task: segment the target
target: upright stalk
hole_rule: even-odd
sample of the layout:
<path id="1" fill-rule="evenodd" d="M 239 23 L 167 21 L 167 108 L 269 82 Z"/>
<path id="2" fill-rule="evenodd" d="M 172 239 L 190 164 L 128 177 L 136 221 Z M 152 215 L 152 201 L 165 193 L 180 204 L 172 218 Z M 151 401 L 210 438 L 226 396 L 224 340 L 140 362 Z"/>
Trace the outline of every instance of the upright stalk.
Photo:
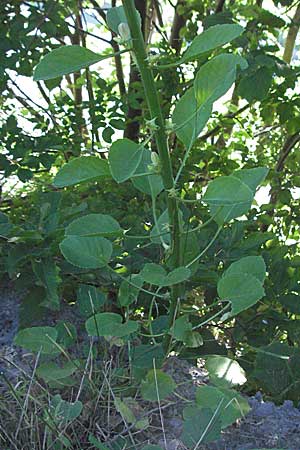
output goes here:
<path id="1" fill-rule="evenodd" d="M 154 133 L 154 135 L 161 164 L 161 174 L 164 187 L 167 192 L 167 202 L 171 235 L 171 249 L 175 268 L 182 265 L 182 258 L 180 240 L 180 231 L 179 210 L 177 200 L 168 195 L 168 191 L 174 188 L 174 180 L 166 133 L 164 120 L 152 71 L 148 64 L 148 56 L 138 17 L 133 0 L 123 0 L 123 5 L 131 35 L 133 52 L 139 69 L 151 120 L 154 120 L 157 127 Z M 169 325 L 172 325 L 176 317 L 177 303 L 180 296 L 181 288 L 179 285 L 175 285 L 172 290 L 171 302 L 169 314 Z M 167 337 L 167 345 L 169 344 L 169 337 Z"/>

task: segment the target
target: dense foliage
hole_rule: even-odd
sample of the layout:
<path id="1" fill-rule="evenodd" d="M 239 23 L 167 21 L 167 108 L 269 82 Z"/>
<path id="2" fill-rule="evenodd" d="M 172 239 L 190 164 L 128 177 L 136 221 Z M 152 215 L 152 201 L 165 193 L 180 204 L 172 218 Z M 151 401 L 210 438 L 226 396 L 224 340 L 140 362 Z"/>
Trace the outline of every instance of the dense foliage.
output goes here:
<path id="1" fill-rule="evenodd" d="M 161 369 L 164 359 L 171 353 L 194 362 L 204 357 L 212 384 L 198 389 L 195 404 L 184 409 L 185 424 L 182 439 L 188 449 L 217 438 L 220 432 L 248 410 L 246 400 L 232 388 L 249 379 L 243 390 L 250 393 L 260 389 L 278 402 L 288 398 L 299 402 L 300 327 L 299 180 L 300 109 L 296 37 L 300 22 L 300 7 L 292 0 L 270 2 L 277 17 L 259 1 L 205 1 L 179 0 L 174 10 L 168 2 L 136 1 L 136 10 L 131 0 L 104 8 L 96 1 L 46 1 L 10 1 L 1 3 L 1 70 L 0 86 L 2 94 L 0 172 L 3 186 L 0 209 L 0 278 L 4 284 L 11 279 L 16 288 L 28 290 L 22 304 L 21 327 L 14 343 L 42 356 L 36 375 L 54 393 L 46 419 L 50 437 L 82 414 L 82 403 L 62 400 L 60 387 L 71 386 L 86 369 L 83 354 L 75 360 L 69 357 L 82 333 L 94 337 L 101 361 L 111 357 L 117 347 L 121 353 L 115 370 L 119 370 L 113 386 L 117 393 L 121 385 L 126 399 L 135 389 L 147 402 L 168 397 L 177 385 Z M 59 321 L 62 309 L 71 308 L 82 318 L 74 323 Z M 49 310 L 57 312 L 57 326 L 36 326 Z M 129 423 L 135 422 L 120 395 L 114 404 Z M 62 432 L 56 448 L 74 447 Z M 172 23 L 165 19 L 163 9 L 168 7 L 174 15 Z M 193 427 L 196 419 L 202 427 Z M 65 420 L 58 424 L 61 413 Z"/>

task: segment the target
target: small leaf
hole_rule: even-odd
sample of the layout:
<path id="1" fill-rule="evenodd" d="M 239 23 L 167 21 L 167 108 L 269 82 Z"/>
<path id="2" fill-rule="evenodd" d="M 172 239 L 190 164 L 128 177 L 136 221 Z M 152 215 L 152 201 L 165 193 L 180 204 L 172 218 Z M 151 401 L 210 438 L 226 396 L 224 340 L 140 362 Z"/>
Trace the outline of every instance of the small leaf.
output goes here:
<path id="1" fill-rule="evenodd" d="M 120 413 L 122 417 L 127 423 L 131 424 L 135 422 L 136 420 L 135 416 L 133 412 L 126 403 L 119 398 L 115 396 L 114 400 L 114 404 L 116 408 L 116 410 Z"/>
<path id="2" fill-rule="evenodd" d="M 143 193 L 157 197 L 163 189 L 163 184 L 161 175 L 150 172 L 148 167 L 152 165 L 151 155 L 151 151 L 144 149 L 141 160 L 134 174 L 134 178 L 131 179 L 134 186 Z M 144 175 L 148 173 L 150 175 Z"/>
<path id="3" fill-rule="evenodd" d="M 118 222 L 112 217 L 108 215 L 102 214 L 89 214 L 74 220 L 68 225 L 65 231 L 65 236 L 84 236 L 86 237 L 99 236 L 107 237 L 112 236 L 117 236 L 122 234 L 122 230 Z"/>
<path id="4" fill-rule="evenodd" d="M 265 293 L 261 283 L 257 278 L 252 275 L 241 273 L 225 276 L 219 280 L 217 288 L 218 294 L 223 301 L 226 300 L 231 302 L 231 312 L 227 317 L 232 317 L 253 305 L 265 295 Z"/>
<path id="5" fill-rule="evenodd" d="M 110 148 L 109 153 L 109 158 L 110 170 L 113 178 L 119 183 L 123 182 L 129 179 L 136 171 L 142 159 L 143 152 L 145 151 L 143 145 L 136 143 L 125 138 L 126 139 L 120 139 L 114 142 Z"/>
<path id="6" fill-rule="evenodd" d="M 206 358 L 205 367 L 209 373 L 209 378 L 211 382 L 217 386 L 224 387 L 231 387 L 236 385 L 240 385 L 244 384 L 247 380 L 245 372 L 241 366 L 235 361 L 231 359 L 224 356 L 213 355 Z"/>
<path id="7" fill-rule="evenodd" d="M 108 9 L 106 16 L 107 24 L 110 29 L 115 33 L 118 34 L 118 27 L 120 23 L 127 23 L 127 20 L 125 12 L 123 6 L 119 6 L 117 7 L 113 7 Z"/>
<path id="8" fill-rule="evenodd" d="M 42 58 L 34 70 L 34 75 L 33 79 L 36 81 L 43 80 L 47 80 L 78 71 L 107 58 L 107 55 L 104 56 L 97 54 L 86 48 L 78 45 L 66 45 L 53 50 Z"/>
<path id="9" fill-rule="evenodd" d="M 94 316 L 90 317 L 86 322 L 86 329 L 90 337 L 91 336 L 108 336 L 123 337 L 135 332 L 138 330 L 138 323 L 130 320 L 126 323 L 122 323 L 122 318 L 119 314 L 113 313 L 99 313 Z"/>
<path id="10" fill-rule="evenodd" d="M 199 35 L 194 38 L 191 44 L 183 55 L 182 60 L 185 61 L 190 60 L 196 58 L 202 54 L 215 49 L 233 40 L 242 34 L 244 30 L 240 25 L 234 24 L 221 24 L 210 27 Z"/>
<path id="11" fill-rule="evenodd" d="M 40 352 L 44 354 L 56 354 L 61 353 L 59 349 L 55 344 L 58 334 L 56 329 L 52 327 L 34 327 L 21 330 L 18 332 L 14 339 L 15 344 L 22 347 L 34 352 Z"/>
<path id="12" fill-rule="evenodd" d="M 150 237 L 152 242 L 157 244 L 161 244 L 160 234 L 163 238 L 164 242 L 165 242 L 170 245 L 171 239 L 170 230 L 169 219 L 168 210 L 166 209 L 160 216 L 157 221 L 157 225 L 155 225 L 152 229 L 150 233 Z"/>
<path id="13" fill-rule="evenodd" d="M 171 376 L 158 369 L 159 370 L 150 370 L 147 375 L 145 380 L 143 380 L 141 387 L 141 394 L 144 400 L 153 401 L 161 400 L 169 396 L 173 392 L 176 387 L 176 383 L 174 381 Z"/>
<path id="14" fill-rule="evenodd" d="M 97 181 L 103 178 L 109 178 L 111 177 L 109 168 L 107 160 L 101 159 L 95 156 L 85 156 L 81 157 L 75 158 L 63 166 L 58 173 L 55 178 L 53 183 L 55 187 L 61 188 L 62 187 L 70 186 L 85 182 Z"/>
<path id="15" fill-rule="evenodd" d="M 127 278 L 129 282 L 134 284 L 135 286 L 131 284 L 124 280 L 121 284 L 119 289 L 118 298 L 118 303 L 122 306 L 128 306 L 137 300 L 137 298 L 144 281 L 140 274 L 133 274 Z"/>
<path id="16" fill-rule="evenodd" d="M 110 260 L 112 253 L 112 246 L 111 242 L 104 238 L 100 237 L 91 237 L 69 236 L 60 243 L 60 250 L 67 261 L 77 267 L 89 269 L 97 269 L 106 266 Z"/>

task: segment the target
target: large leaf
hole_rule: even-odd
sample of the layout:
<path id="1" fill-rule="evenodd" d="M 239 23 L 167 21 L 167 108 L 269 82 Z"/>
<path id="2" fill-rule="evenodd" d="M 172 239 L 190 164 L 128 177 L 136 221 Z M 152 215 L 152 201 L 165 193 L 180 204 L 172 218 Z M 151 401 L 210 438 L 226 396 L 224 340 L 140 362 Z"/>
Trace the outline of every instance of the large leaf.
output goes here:
<path id="1" fill-rule="evenodd" d="M 264 391 L 280 399 L 280 395 L 284 394 L 284 399 L 292 398 L 298 401 L 299 397 L 299 393 L 300 373 L 299 369 L 300 365 L 300 352 L 298 347 L 290 347 L 286 344 L 278 342 L 274 342 L 271 344 L 264 347 L 257 348 L 257 353 L 255 361 L 255 366 L 252 375 L 260 384 Z"/>
<path id="2" fill-rule="evenodd" d="M 226 276 L 220 279 L 217 286 L 218 294 L 222 300 L 226 300 L 231 302 L 231 312 L 228 316 L 231 317 L 239 313 L 253 305 L 265 295 L 263 287 L 260 281 L 252 275 L 244 273 L 238 273 Z"/>
<path id="3" fill-rule="evenodd" d="M 14 339 L 14 343 L 31 351 L 36 352 L 40 352 L 44 354 L 56 354 L 61 353 L 59 349 L 55 344 L 58 334 L 57 330 L 52 327 L 44 326 L 46 327 L 33 327 L 24 329 L 19 331 Z"/>
<path id="4" fill-rule="evenodd" d="M 77 267 L 89 269 L 95 269 L 103 267 L 107 265 L 112 255 L 112 246 L 111 242 L 104 238 L 100 237 L 91 237 L 69 236 L 60 243 L 60 249 L 67 261 Z"/>
<path id="5" fill-rule="evenodd" d="M 204 53 L 211 51 L 233 40 L 242 34 L 244 30 L 240 25 L 234 24 L 222 24 L 218 25 L 212 26 L 199 35 L 195 37 L 191 44 L 183 55 L 182 60 L 184 61 L 193 59 Z"/>
<path id="6" fill-rule="evenodd" d="M 266 275 L 266 266 L 264 260 L 261 256 L 247 256 L 231 264 L 224 274 L 224 276 L 241 273 L 253 275 L 255 277 L 256 277 L 262 284 L 264 280 Z"/>
<path id="7" fill-rule="evenodd" d="M 150 401 L 158 401 L 164 399 L 170 395 L 174 390 L 176 388 L 176 384 L 170 375 L 167 374 L 160 370 L 156 370 L 152 369 L 148 373 L 145 380 L 143 380 L 141 387 L 141 394 L 144 399 Z"/>
<path id="8" fill-rule="evenodd" d="M 120 139 L 114 142 L 110 148 L 109 153 L 109 158 L 110 170 L 113 178 L 119 183 L 123 182 L 129 179 L 136 171 L 141 161 L 143 153 L 145 150 L 143 145 L 135 143 L 126 138 L 124 139 Z"/>
<path id="9" fill-rule="evenodd" d="M 99 313 L 94 316 L 90 317 L 86 322 L 85 326 L 87 331 L 90 336 L 108 336 L 123 337 L 135 332 L 138 330 L 138 323 L 130 320 L 126 323 L 122 323 L 122 318 L 119 314 L 113 313 Z"/>
<path id="10" fill-rule="evenodd" d="M 137 300 L 137 298 L 144 281 L 142 276 L 139 274 L 133 274 L 127 278 L 127 280 L 122 281 L 122 282 L 119 289 L 118 296 L 118 303 L 122 306 L 128 306 Z M 126 281 L 128 280 L 129 282 Z"/>
<path id="11" fill-rule="evenodd" d="M 56 176 L 53 183 L 58 188 L 75 185 L 84 182 L 101 180 L 104 176 L 106 178 L 110 178 L 110 172 L 107 160 L 101 159 L 95 156 L 86 156 L 73 159 L 62 167 Z"/>
<path id="12" fill-rule="evenodd" d="M 84 47 L 77 45 L 66 45 L 53 50 L 45 56 L 42 59 L 36 67 L 34 71 L 34 81 L 47 80 L 68 74 L 74 72 L 76 72 L 100 61 L 107 58 L 108 56 L 99 55 Z"/>
<path id="13" fill-rule="evenodd" d="M 122 230 L 118 222 L 112 217 L 108 215 L 102 214 L 90 214 L 76 219 L 68 225 L 65 231 L 65 236 L 83 236 L 88 237 L 97 236 L 101 237 L 117 236 L 121 234 Z"/>
<path id="14" fill-rule="evenodd" d="M 44 379 L 47 383 L 48 382 L 59 380 L 67 377 L 73 374 L 77 369 L 77 367 L 73 361 L 67 361 L 63 367 L 58 366 L 57 364 L 53 362 L 49 362 L 42 364 L 38 367 L 37 372 L 36 372 L 39 377 Z"/>
<path id="15" fill-rule="evenodd" d="M 197 389 L 196 396 L 196 401 L 199 408 L 210 408 L 215 412 L 219 406 L 218 418 L 221 420 L 221 427 L 225 428 L 233 423 L 238 419 L 246 415 L 250 410 L 250 408 L 247 400 L 234 390 L 211 386 L 202 386 Z"/>
<path id="16" fill-rule="evenodd" d="M 164 286 L 169 286 L 180 283 L 188 279 L 190 275 L 190 270 L 185 267 L 179 267 L 175 269 L 171 272 L 167 274 L 167 273 L 163 267 L 157 264 L 153 263 L 147 263 L 144 267 L 140 274 L 144 280 L 148 283 L 159 286 L 163 287 Z"/>
<path id="17" fill-rule="evenodd" d="M 232 54 L 222 54 L 213 58 L 201 67 L 196 76 L 194 84 L 195 94 L 198 106 L 208 102 L 212 104 L 212 103 L 225 94 L 235 81 L 237 66 L 239 66 L 244 70 L 247 66 L 247 62 L 240 56 Z"/>
<path id="18" fill-rule="evenodd" d="M 77 304 L 80 314 L 85 317 L 89 317 L 96 312 L 99 312 L 104 305 L 106 298 L 104 294 L 95 286 L 81 284 L 77 291 Z"/>
<path id="19" fill-rule="evenodd" d="M 256 168 L 246 169 L 242 169 L 234 171 L 232 175 L 233 176 L 240 179 L 243 183 L 247 185 L 253 192 L 254 193 L 259 185 L 263 182 L 266 177 L 268 173 L 269 169 L 265 167 L 254 167 Z"/>
<path id="20" fill-rule="evenodd" d="M 243 369 L 236 361 L 231 359 L 224 356 L 217 355 L 213 355 L 206 358 L 205 367 L 209 373 L 209 377 L 210 381 L 215 385 L 222 387 L 231 387 L 236 385 L 240 385 L 244 384 L 247 380 Z"/>
<path id="21" fill-rule="evenodd" d="M 196 76 L 194 83 L 194 93 L 191 89 L 185 93 L 176 106 L 173 115 L 173 120 L 178 138 L 189 148 L 198 136 L 200 132 L 204 127 L 210 115 L 214 102 L 225 94 L 235 81 L 237 66 L 241 66 L 242 70 L 247 67 L 247 63 L 242 57 L 232 54 L 222 54 L 213 58 L 201 67 Z"/>
<path id="22" fill-rule="evenodd" d="M 82 403 L 80 401 L 76 401 L 73 403 L 62 400 L 61 396 L 58 394 L 53 397 L 50 404 L 51 412 L 51 416 L 61 425 L 65 425 L 70 422 L 76 419 L 81 414 L 83 407 Z"/>
<path id="23" fill-rule="evenodd" d="M 183 431 L 181 439 L 186 447 L 190 449 L 196 449 L 200 446 L 198 445 L 217 440 L 220 436 L 221 432 L 221 423 L 220 419 L 218 415 L 214 416 L 214 410 L 209 408 L 188 407 L 184 409 L 183 414 L 184 418 Z"/>
<path id="24" fill-rule="evenodd" d="M 44 287 L 46 293 L 46 297 L 42 300 L 41 306 L 45 306 L 53 310 L 58 310 L 60 306 L 60 298 L 58 289 L 61 282 L 61 279 L 59 275 L 59 269 L 54 260 L 50 258 L 46 258 L 39 261 L 40 262 L 34 261 L 32 263 L 32 267 L 38 281 L 37 284 Z"/>
<path id="25" fill-rule="evenodd" d="M 188 148 L 193 143 L 205 126 L 212 112 L 212 104 L 209 103 L 199 107 L 196 100 L 194 88 L 192 87 L 185 92 L 185 93 L 176 104 L 173 114 L 172 119 L 175 125 L 176 135 L 184 144 Z"/>
<path id="26" fill-rule="evenodd" d="M 224 222 L 240 216 L 246 213 L 251 205 L 254 195 L 253 191 L 249 187 L 248 185 L 244 183 L 239 179 L 233 176 L 222 176 L 210 182 L 202 199 L 209 205 L 211 214 L 214 215 L 216 222 L 221 224 Z"/>
<path id="27" fill-rule="evenodd" d="M 149 170 L 149 166 L 152 165 L 151 155 L 151 151 L 145 149 L 142 153 L 142 157 L 140 162 L 136 170 L 133 179 L 132 177 L 132 182 L 135 187 L 142 192 L 146 194 L 153 195 L 155 198 L 163 189 L 163 184 L 161 176 L 158 174 L 151 173 Z M 143 176 L 136 176 L 140 174 Z M 150 175 L 144 175 L 148 173 Z"/>

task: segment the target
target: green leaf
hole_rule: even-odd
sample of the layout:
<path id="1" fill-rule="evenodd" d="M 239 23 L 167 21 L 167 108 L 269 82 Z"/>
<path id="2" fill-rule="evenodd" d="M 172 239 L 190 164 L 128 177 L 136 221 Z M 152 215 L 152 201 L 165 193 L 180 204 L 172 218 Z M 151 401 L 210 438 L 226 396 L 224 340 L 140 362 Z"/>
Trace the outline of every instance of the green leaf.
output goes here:
<path id="1" fill-rule="evenodd" d="M 122 230 L 118 222 L 112 217 L 108 215 L 102 214 L 89 214 L 74 220 L 67 227 L 65 231 L 65 236 L 80 236 L 84 237 L 101 236 L 103 237 L 118 236 L 122 234 Z"/>
<path id="2" fill-rule="evenodd" d="M 213 58 L 201 67 L 196 76 L 194 83 L 194 94 L 191 89 L 185 93 L 176 106 L 173 115 L 173 120 L 178 138 L 184 143 L 187 148 L 191 146 L 205 125 L 211 113 L 213 103 L 225 94 L 234 82 L 236 78 L 237 65 L 244 69 L 247 67 L 247 63 L 242 57 L 232 54 L 222 54 Z"/>
<path id="3" fill-rule="evenodd" d="M 113 7 L 108 9 L 106 16 L 107 24 L 110 29 L 115 33 L 118 34 L 118 27 L 120 23 L 127 23 L 127 20 L 125 12 L 123 6 L 119 6 L 117 7 Z"/>
<path id="4" fill-rule="evenodd" d="M 243 76 L 238 86 L 237 91 L 238 95 L 245 99 L 250 103 L 254 101 L 262 101 L 267 95 L 271 87 L 273 78 L 273 73 L 269 68 L 265 67 L 259 67 L 256 71 L 248 73 Z"/>
<path id="5" fill-rule="evenodd" d="M 122 417 L 127 423 L 131 424 L 135 422 L 136 420 L 135 416 L 133 412 L 126 403 L 119 398 L 117 397 L 114 398 L 114 403 L 116 410 L 120 413 Z"/>
<path id="6" fill-rule="evenodd" d="M 152 242 L 157 244 L 161 244 L 161 240 L 159 235 L 163 235 L 162 236 L 164 240 L 167 244 L 170 244 L 171 240 L 170 230 L 169 219 L 168 210 L 166 209 L 160 216 L 157 221 L 157 225 L 155 225 L 152 229 L 150 233 L 150 237 Z"/>
<path id="7" fill-rule="evenodd" d="M 190 449 L 194 449 L 198 448 L 200 444 L 210 442 L 216 440 L 220 437 L 221 433 L 221 422 L 218 416 L 214 418 L 214 411 L 208 408 L 204 408 L 200 409 L 196 407 L 188 407 L 184 409 L 183 414 L 184 418 L 183 431 L 181 439 L 185 446 Z"/>
<path id="8" fill-rule="evenodd" d="M 106 266 L 110 260 L 112 253 L 112 246 L 111 242 L 104 238 L 100 237 L 91 237 L 69 236 L 60 243 L 60 250 L 67 261 L 77 267 L 89 269 L 97 269 Z"/>
<path id="9" fill-rule="evenodd" d="M 213 103 L 226 93 L 234 82 L 236 77 L 237 66 L 240 66 L 243 71 L 247 66 L 247 61 L 238 55 L 230 54 L 222 54 L 213 58 L 201 67 L 196 76 L 194 84 L 195 94 L 198 105 L 202 105 L 205 103 Z"/>
<path id="10" fill-rule="evenodd" d="M 199 107 L 196 100 L 194 88 L 192 87 L 186 91 L 176 104 L 172 118 L 173 124 L 174 122 L 177 137 L 180 139 L 187 148 L 195 141 L 205 126 L 210 117 L 212 110 L 212 104 L 205 104 Z"/>
<path id="11" fill-rule="evenodd" d="M 65 425 L 79 417 L 82 411 L 83 407 L 82 403 L 79 400 L 73 403 L 62 400 L 61 396 L 58 394 L 53 397 L 50 406 L 52 415 L 57 422 L 61 425 Z"/>
<path id="12" fill-rule="evenodd" d="M 61 279 L 59 275 L 59 269 L 52 258 L 46 258 L 37 262 L 32 260 L 32 269 L 38 280 L 37 285 L 44 287 L 46 294 L 46 298 L 43 299 L 41 305 L 53 310 L 59 310 L 60 306 L 60 298 L 58 289 L 61 282 Z"/>
<path id="13" fill-rule="evenodd" d="M 255 167 L 257 168 L 235 170 L 232 175 L 233 176 L 240 179 L 243 183 L 247 185 L 253 192 L 254 193 L 259 185 L 264 181 L 268 173 L 269 169 L 265 167 Z"/>
<path id="14" fill-rule="evenodd" d="M 122 323 L 122 318 L 119 314 L 113 313 L 99 313 L 92 317 L 87 320 L 85 325 L 89 336 L 108 336 L 123 337 L 135 332 L 138 330 L 138 323 L 130 320 L 126 323 Z"/>
<path id="15" fill-rule="evenodd" d="M 95 313 L 95 312 L 99 312 L 104 305 L 106 298 L 104 294 L 95 286 L 81 284 L 77 292 L 77 303 L 79 311 L 83 317 L 88 317 Z"/>
<path id="16" fill-rule="evenodd" d="M 56 354 L 61 353 L 59 349 L 55 344 L 58 334 L 56 329 L 52 327 L 33 327 L 24 329 L 19 331 L 14 339 L 14 343 L 19 346 L 23 347 L 31 351 L 35 352 L 39 352 L 39 351 L 43 354 Z"/>
<path id="17" fill-rule="evenodd" d="M 152 164 L 151 155 L 151 151 L 144 149 L 141 160 L 135 172 L 134 176 L 135 177 L 131 179 L 134 186 L 143 193 L 157 197 L 163 189 L 163 185 L 162 178 L 159 174 L 156 174 L 149 172 L 149 168 Z M 149 175 L 145 175 L 145 173 L 149 173 Z M 136 176 L 140 174 L 143 176 Z"/>
<path id="18" fill-rule="evenodd" d="M 35 68 L 33 79 L 36 81 L 43 80 L 47 80 L 78 71 L 109 57 L 97 54 L 86 48 L 78 45 L 66 45 L 53 50 L 42 58 L 42 59 Z"/>
<path id="19" fill-rule="evenodd" d="M 58 366 L 57 364 L 53 362 L 49 362 L 42 364 L 38 367 L 36 372 L 38 376 L 38 377 L 43 378 L 44 381 L 49 382 L 59 380 L 67 377 L 73 374 L 77 369 L 76 365 L 72 361 L 68 361 L 63 367 Z"/>
<path id="20" fill-rule="evenodd" d="M 286 294 L 279 297 L 279 301 L 283 307 L 288 309 L 288 311 L 294 314 L 300 314 L 300 295 L 299 295 L 291 293 L 290 294 Z"/>
<path id="21" fill-rule="evenodd" d="M 97 181 L 103 178 L 110 178 L 110 172 L 107 160 L 101 159 L 95 156 L 85 156 L 81 157 L 75 158 L 63 166 L 58 173 L 55 178 L 53 183 L 55 187 L 62 188 L 60 187 L 72 186 L 80 183 L 85 182 Z"/>
<path id="22" fill-rule="evenodd" d="M 136 286 L 134 286 L 126 281 L 125 280 L 121 283 L 118 294 L 118 303 L 122 306 L 128 306 L 137 300 L 137 298 L 144 281 L 140 274 L 133 274 L 127 278 L 129 282 L 134 284 Z"/>
<path id="23" fill-rule="evenodd" d="M 148 369 L 153 368 L 153 359 L 155 362 L 155 366 L 160 367 L 164 359 L 165 355 L 164 351 L 161 345 L 141 344 L 143 345 L 135 346 L 133 347 L 131 357 L 133 366 L 143 369 Z"/>
<path id="24" fill-rule="evenodd" d="M 62 347 L 67 348 L 73 346 L 76 341 L 77 337 L 77 330 L 75 326 L 71 323 L 64 321 L 59 321 L 56 325 L 55 327 L 58 333 L 57 341 Z"/>
<path id="25" fill-rule="evenodd" d="M 300 378 L 299 374 L 300 358 L 300 353 L 299 348 L 291 347 L 286 344 L 278 342 L 274 342 L 271 344 L 264 347 L 257 348 L 257 353 L 255 361 L 254 370 L 251 374 L 259 383 L 265 392 L 282 400 L 281 393 L 285 394 L 283 399 L 292 398 L 296 401 L 299 397 L 299 384 Z"/>
<path id="26" fill-rule="evenodd" d="M 252 275 L 258 279 L 262 284 L 266 276 L 266 266 L 264 260 L 261 256 L 247 256 L 231 264 L 227 270 L 225 271 L 224 276 L 242 273 Z"/>
<path id="27" fill-rule="evenodd" d="M 188 279 L 190 275 L 190 270 L 184 267 L 179 267 L 175 269 L 171 272 L 167 274 L 167 273 L 163 267 L 157 264 L 153 263 L 147 263 L 144 267 L 140 273 L 144 280 L 148 283 L 159 286 L 169 286 L 180 283 Z"/>
<path id="28" fill-rule="evenodd" d="M 227 427 L 233 423 L 238 419 L 245 416 L 250 411 L 250 407 L 247 400 L 234 390 L 211 386 L 202 386 L 197 389 L 196 396 L 196 402 L 200 410 L 210 408 L 214 411 L 216 411 L 219 405 L 218 419 L 221 420 L 221 427 L 222 429 Z"/>
<path id="29" fill-rule="evenodd" d="M 217 288 L 219 297 L 224 301 L 230 301 L 231 305 L 231 312 L 227 317 L 232 317 L 253 305 L 265 295 L 265 293 L 261 283 L 257 278 L 252 275 L 243 273 L 239 273 L 225 276 L 219 280 Z"/>
<path id="30" fill-rule="evenodd" d="M 209 205 L 211 215 L 214 215 L 214 220 L 219 224 L 220 224 L 240 216 L 246 213 L 250 207 L 254 196 L 253 192 L 249 187 L 249 186 L 234 176 L 223 176 L 217 178 L 209 183 L 206 191 L 203 197 L 203 201 Z"/>
<path id="31" fill-rule="evenodd" d="M 212 383 L 219 387 L 231 387 L 236 385 L 240 385 L 244 384 L 247 380 L 245 374 L 245 372 L 239 364 L 235 361 L 231 359 L 224 356 L 213 355 L 206 358 L 205 367 L 209 373 L 209 378 Z"/>
<path id="32" fill-rule="evenodd" d="M 120 139 L 114 142 L 110 148 L 109 153 L 109 160 L 110 170 L 113 178 L 119 183 L 123 182 L 129 179 L 136 171 L 141 162 L 143 153 L 145 150 L 143 145 L 136 143 L 125 138 L 126 139 Z"/>
<path id="33" fill-rule="evenodd" d="M 222 24 L 218 25 L 212 26 L 194 38 L 187 50 L 182 57 L 182 61 L 190 60 L 196 58 L 202 54 L 213 50 L 233 40 L 242 34 L 244 30 L 240 25 L 232 24 Z"/>
<path id="34" fill-rule="evenodd" d="M 171 376 L 158 369 L 156 370 L 153 369 L 149 371 L 147 375 L 145 380 L 143 380 L 141 387 L 141 394 L 144 399 L 150 401 L 156 401 L 164 399 L 172 393 L 176 387 L 176 383 L 174 381 Z"/>

